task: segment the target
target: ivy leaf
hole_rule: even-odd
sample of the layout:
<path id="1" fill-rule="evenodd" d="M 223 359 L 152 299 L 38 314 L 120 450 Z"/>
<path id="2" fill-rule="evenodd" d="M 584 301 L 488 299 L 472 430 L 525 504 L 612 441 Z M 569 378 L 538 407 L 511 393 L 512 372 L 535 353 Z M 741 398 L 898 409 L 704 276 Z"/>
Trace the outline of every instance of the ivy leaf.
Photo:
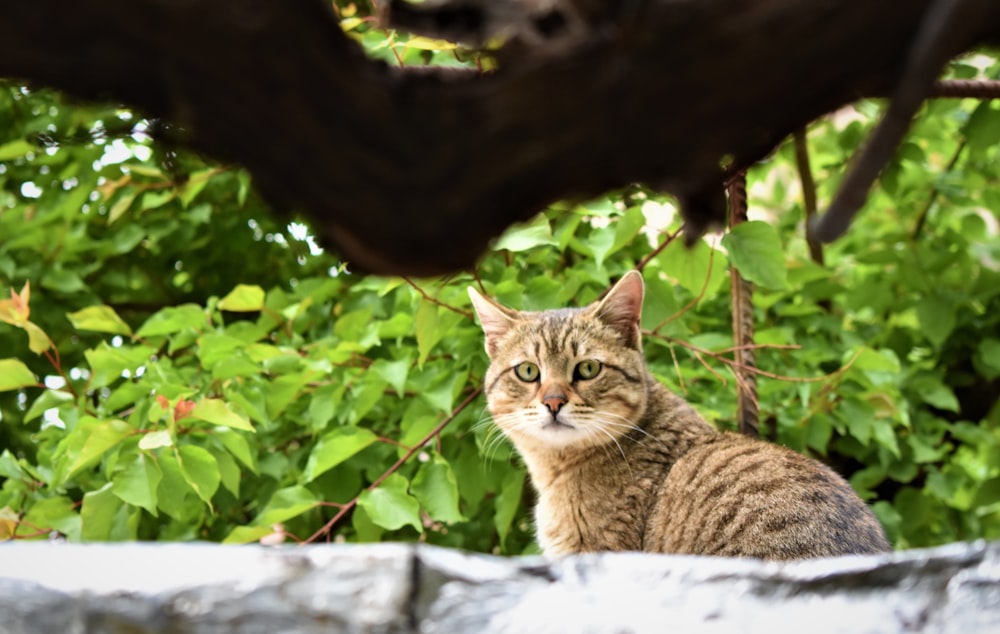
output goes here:
<path id="1" fill-rule="evenodd" d="M 311 482 L 322 474 L 348 459 L 377 441 L 377 436 L 367 429 L 358 427 L 339 427 L 321 437 L 310 454 L 303 473 L 304 482 Z"/>
<path id="2" fill-rule="evenodd" d="M 460 522 L 466 519 L 459 510 L 459 495 L 457 481 L 449 464 L 442 458 L 436 455 L 433 460 L 423 464 L 411 483 L 411 491 L 431 518 L 438 521 L 450 523 Z"/>
<path id="3" fill-rule="evenodd" d="M 6 391 L 18 389 L 24 387 L 35 386 L 39 385 L 37 378 L 24 363 L 17 359 L 11 358 L 6 359 L 0 359 L 0 391 Z"/>
<path id="4" fill-rule="evenodd" d="M 123 321 L 111 307 L 104 305 L 97 305 L 88 307 L 66 315 L 76 329 L 115 334 L 130 335 L 132 331 L 128 324 Z"/>
<path id="5" fill-rule="evenodd" d="M 237 286 L 218 303 L 218 307 L 223 310 L 234 312 L 254 312 L 262 310 L 264 306 L 265 294 L 264 290 L 259 286 L 241 284 Z"/>
<path id="6" fill-rule="evenodd" d="M 755 284 L 772 289 L 782 289 L 787 287 L 787 269 L 784 259 L 784 251 L 779 237 L 774 227 L 764 221 L 748 221 L 735 226 L 722 238 L 722 245 L 728 250 L 730 261 L 745 279 Z"/>
<path id="7" fill-rule="evenodd" d="M 182 476 L 191 486 L 199 497 L 211 508 L 211 500 L 220 485 L 221 477 L 217 462 L 212 454 L 204 448 L 193 445 L 180 446 L 178 459 Z"/>
<path id="8" fill-rule="evenodd" d="M 419 513 L 420 505 L 417 499 L 407 493 L 408 483 L 405 477 L 398 474 L 391 474 L 377 488 L 365 490 L 359 497 L 358 505 L 365 510 L 374 523 L 388 530 L 397 530 L 408 525 L 421 533 L 423 529 Z"/>
<path id="9" fill-rule="evenodd" d="M 205 398 L 197 403 L 190 413 L 190 417 L 217 425 L 255 433 L 254 429 L 249 420 L 233 411 L 226 402 L 219 399 Z"/>
<path id="10" fill-rule="evenodd" d="M 112 480 L 112 492 L 126 503 L 143 508 L 153 515 L 157 517 L 157 488 L 162 478 L 162 474 L 156 462 L 146 454 L 139 453 L 134 461 L 123 470 L 116 474 Z"/>

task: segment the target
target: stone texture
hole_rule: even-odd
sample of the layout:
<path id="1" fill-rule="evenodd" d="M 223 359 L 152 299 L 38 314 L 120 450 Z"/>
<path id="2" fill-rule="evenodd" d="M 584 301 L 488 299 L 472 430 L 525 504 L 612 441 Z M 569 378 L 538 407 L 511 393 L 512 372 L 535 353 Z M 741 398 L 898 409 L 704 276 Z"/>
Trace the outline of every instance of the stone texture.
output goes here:
<path id="1" fill-rule="evenodd" d="M 806 629 L 812 634 L 847 632 L 1000 632 L 1000 542 L 981 542 L 876 556 L 818 560 L 781 564 L 742 560 L 613 553 L 559 559 L 492 557 L 426 546 L 397 544 L 290 547 L 224 546 L 205 544 L 119 544 L 11 543 L 0 545 L 0 634 L 98 633 L 109 634 L 388 632 L 464 633 L 469 632 L 591 632 L 595 633 L 652 632 L 779 632 Z"/>

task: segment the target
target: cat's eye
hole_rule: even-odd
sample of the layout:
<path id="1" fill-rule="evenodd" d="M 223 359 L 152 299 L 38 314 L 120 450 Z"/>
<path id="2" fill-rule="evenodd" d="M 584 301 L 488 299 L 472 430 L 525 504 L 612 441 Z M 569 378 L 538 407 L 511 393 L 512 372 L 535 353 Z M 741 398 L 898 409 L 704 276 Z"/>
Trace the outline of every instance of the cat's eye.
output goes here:
<path id="1" fill-rule="evenodd" d="M 602 366 L 600 362 L 589 358 L 578 363 L 574 369 L 574 380 L 578 380 L 581 379 L 586 380 L 594 378 L 600 371 Z"/>
<path id="2" fill-rule="evenodd" d="M 539 380 L 540 372 L 538 367 L 535 363 L 529 362 L 523 362 L 514 366 L 514 374 L 521 380 L 527 382 L 533 382 Z"/>

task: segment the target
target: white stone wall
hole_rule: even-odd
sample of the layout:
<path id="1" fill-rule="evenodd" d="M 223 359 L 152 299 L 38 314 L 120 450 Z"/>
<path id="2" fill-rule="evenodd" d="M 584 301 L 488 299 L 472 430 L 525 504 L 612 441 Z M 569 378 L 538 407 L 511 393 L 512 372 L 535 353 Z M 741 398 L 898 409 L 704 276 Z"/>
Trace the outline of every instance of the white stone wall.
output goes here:
<path id="1" fill-rule="evenodd" d="M 0 634 L 259 634 L 339 632 L 518 633 L 783 633 L 939 632 L 1000 634 L 1000 542 L 967 544 L 881 556 L 853 557 L 779 564 L 742 560 L 613 553 L 548 560 L 541 558 L 499 558 L 425 546 L 398 544 L 284 547 L 133 543 L 125 544 L 9 543 L 0 544 Z"/>

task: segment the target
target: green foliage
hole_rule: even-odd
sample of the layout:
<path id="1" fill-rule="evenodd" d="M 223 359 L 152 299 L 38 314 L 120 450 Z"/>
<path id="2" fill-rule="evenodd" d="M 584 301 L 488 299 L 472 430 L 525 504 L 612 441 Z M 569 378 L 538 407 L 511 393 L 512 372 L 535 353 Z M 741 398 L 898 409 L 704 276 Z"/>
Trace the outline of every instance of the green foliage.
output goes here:
<path id="1" fill-rule="evenodd" d="M 559 204 L 500 238 L 475 271 L 436 281 L 362 276 L 315 244 L 306 225 L 274 218 L 254 194 L 247 174 L 234 166 L 214 165 L 150 140 L 157 124 L 115 107 L 68 105 L 56 93 L 0 84 L 0 290 L 0 366 L 0 538 L 42 538 L 56 531 L 72 540 L 199 539 L 229 542 L 335 539 L 339 541 L 414 540 L 501 553 L 532 552 L 529 489 L 522 465 L 488 419 L 480 387 L 487 361 L 464 287 L 475 284 L 508 305 L 529 309 L 589 303 L 617 276 L 641 263 L 647 286 L 645 347 L 654 373 L 720 427 L 732 427 L 735 407 L 728 267 L 730 263 L 756 284 L 756 314 L 761 415 L 768 437 L 834 464 L 873 505 L 898 547 L 909 547 L 977 537 L 1000 537 L 1000 239 L 996 106 L 970 101 L 939 101 L 928 105 L 849 236 L 828 250 L 826 267 L 810 260 L 801 229 L 804 217 L 792 149 L 784 146 L 750 173 L 751 223 L 687 249 L 673 237 L 679 225 L 672 200 L 635 188 L 578 206 Z M 828 201 L 845 165 L 877 114 L 877 106 L 863 103 L 812 125 L 810 141 L 821 200 Z M 372 30 L 356 9 L 341 5 L 342 25 L 374 55 L 393 63 L 466 63 L 463 52 L 449 45 Z M 979 56 L 955 65 L 955 73 L 995 72 L 996 60 Z"/>

